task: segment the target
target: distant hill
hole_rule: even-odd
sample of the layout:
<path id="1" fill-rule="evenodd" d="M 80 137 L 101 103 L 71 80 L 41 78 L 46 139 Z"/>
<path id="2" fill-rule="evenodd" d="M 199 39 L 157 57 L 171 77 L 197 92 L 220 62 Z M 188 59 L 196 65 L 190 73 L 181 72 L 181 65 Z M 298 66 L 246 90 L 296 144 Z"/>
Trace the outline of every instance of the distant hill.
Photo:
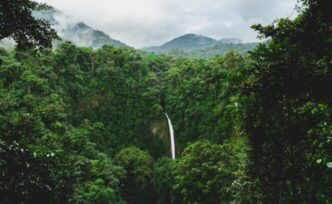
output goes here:
<path id="1" fill-rule="evenodd" d="M 175 56 L 189 57 L 202 58 L 208 58 L 212 57 L 216 55 L 222 55 L 227 52 L 233 50 L 237 51 L 241 53 L 245 53 L 250 50 L 254 49 L 258 43 L 242 43 L 242 40 L 237 38 L 223 38 L 218 40 L 208 37 L 200 35 L 194 34 L 186 34 L 179 37 L 173 39 L 160 46 L 156 46 L 144 48 L 144 50 L 156 53 L 163 54 L 167 54 Z"/>
<path id="2" fill-rule="evenodd" d="M 242 41 L 241 39 L 235 38 L 225 38 L 218 40 L 208 37 L 200 35 L 194 34 L 186 34 L 179 37 L 173 39 L 160 46 L 157 46 L 145 48 L 145 50 L 158 53 L 165 53 L 178 49 L 186 52 L 199 50 L 212 47 L 214 46 L 233 43 L 241 43 Z"/>
<path id="3" fill-rule="evenodd" d="M 217 41 L 211 38 L 199 35 L 193 34 L 187 34 L 182 36 L 181 36 L 174 39 L 160 46 L 158 46 L 147 48 L 145 50 L 159 53 L 163 53 L 168 52 L 175 49 L 180 49 L 184 51 L 190 51 L 209 47 L 213 46 L 217 44 Z"/>
<path id="4" fill-rule="evenodd" d="M 104 45 L 112 45 L 116 47 L 128 47 L 126 44 L 120 41 L 113 39 L 108 35 L 101 31 L 96 30 L 82 22 L 76 20 L 55 9 L 49 9 L 51 10 L 46 10 L 34 12 L 33 14 L 36 18 L 45 20 L 49 21 L 52 26 L 58 33 L 62 40 L 66 41 L 70 41 L 79 46 L 83 46 L 87 47 L 98 48 L 102 47 Z"/>
<path id="5" fill-rule="evenodd" d="M 252 50 L 259 44 L 257 43 L 226 43 L 228 44 L 218 45 L 203 49 L 186 52 L 182 50 L 178 49 L 171 50 L 170 52 L 164 53 L 165 54 L 172 56 L 179 57 L 200 58 L 205 58 L 205 59 L 213 57 L 217 55 L 223 55 L 228 52 L 231 51 L 235 51 L 241 53 L 239 54 L 244 54 L 251 50 Z"/>

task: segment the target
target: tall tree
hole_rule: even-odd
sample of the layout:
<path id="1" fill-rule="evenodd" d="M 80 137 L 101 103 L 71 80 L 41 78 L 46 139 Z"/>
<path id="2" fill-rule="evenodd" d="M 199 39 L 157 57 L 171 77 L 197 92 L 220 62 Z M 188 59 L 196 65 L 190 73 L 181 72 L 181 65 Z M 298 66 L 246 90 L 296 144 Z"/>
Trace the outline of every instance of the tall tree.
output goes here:
<path id="1" fill-rule="evenodd" d="M 251 161 L 250 172 L 251 178 L 258 182 L 261 191 L 264 196 L 263 202 L 291 203 L 332 203 L 330 184 L 332 180 L 331 173 L 332 163 L 331 152 L 332 122 L 331 117 L 332 97 L 332 25 L 331 16 L 329 12 L 330 2 L 318 0 L 304 0 L 298 16 L 294 20 L 288 19 L 281 19 L 267 26 L 256 25 L 252 27 L 259 32 L 261 36 L 270 39 L 269 43 L 260 45 L 251 55 L 253 62 L 246 86 L 244 104 L 245 110 L 245 128 L 248 134 L 252 150 L 250 156 Z"/>
<path id="2" fill-rule="evenodd" d="M 28 47 L 32 45 L 36 45 L 42 48 L 48 48 L 52 46 L 52 40 L 58 38 L 58 37 L 54 29 L 51 28 L 48 22 L 41 20 L 35 19 L 32 15 L 32 11 L 45 8 L 45 5 L 41 5 L 33 1 L 29 0 L 2 0 L 0 4 L 0 40 L 6 38 L 11 37 L 18 43 L 18 47 L 21 48 Z"/>
<path id="3" fill-rule="evenodd" d="M 122 185 L 122 195 L 128 203 L 134 204 L 147 203 L 152 203 L 151 183 L 151 179 L 153 166 L 153 159 L 148 152 L 139 149 L 135 147 L 130 147 L 120 151 L 116 156 L 115 159 L 118 165 L 122 167 L 126 172 L 125 177 L 121 181 Z"/>
<path id="4" fill-rule="evenodd" d="M 205 204 L 228 203 L 232 202 L 232 197 L 230 189 L 231 185 L 235 180 L 240 169 L 240 161 L 237 156 L 234 147 L 229 144 L 219 145 L 211 143 L 208 140 L 198 141 L 190 145 L 184 150 L 183 154 L 176 167 L 175 174 L 176 183 L 173 188 L 180 192 L 185 202 L 185 203 L 200 204 L 207 203 Z"/>

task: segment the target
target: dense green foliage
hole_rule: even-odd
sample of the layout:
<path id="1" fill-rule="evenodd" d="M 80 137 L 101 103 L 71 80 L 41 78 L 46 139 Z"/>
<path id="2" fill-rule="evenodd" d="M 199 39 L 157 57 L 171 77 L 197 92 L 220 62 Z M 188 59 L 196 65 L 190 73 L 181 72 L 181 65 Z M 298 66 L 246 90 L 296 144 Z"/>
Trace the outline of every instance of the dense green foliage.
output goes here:
<path id="1" fill-rule="evenodd" d="M 216 98 L 205 95 L 201 105 L 191 102 L 177 110 L 180 99 L 168 97 L 172 94 L 185 102 L 181 90 L 185 91 L 185 86 L 198 101 L 201 93 L 207 94 L 206 88 L 213 87 L 216 95 L 226 103 L 220 105 L 229 107 L 223 113 L 228 114 L 237 112 L 236 98 L 238 93 L 237 88 L 216 79 L 220 78 L 237 81 L 240 75 L 235 71 L 244 65 L 244 59 L 235 52 L 206 62 L 202 61 L 179 60 L 143 53 L 130 49 L 121 49 L 106 47 L 96 51 L 89 49 L 76 47 L 70 43 L 65 43 L 53 52 L 46 50 L 42 53 L 35 50 L 23 51 L 1 52 L 1 120 L 2 160 L 1 164 L 6 178 L 3 182 L 3 193 L 8 202 L 15 200 L 27 202 L 31 199 L 58 200 L 61 194 L 61 201 L 74 203 L 91 202 L 107 203 L 127 201 L 133 203 L 156 202 L 165 203 L 165 199 L 178 204 L 182 199 L 179 191 L 172 188 L 177 185 L 174 172 L 176 164 L 161 160 L 153 166 L 153 159 L 149 154 L 134 147 L 122 150 L 121 149 L 134 145 L 149 152 L 156 159 L 169 154 L 168 129 L 164 111 L 170 111 L 179 133 L 177 138 L 178 154 L 185 148 L 186 142 L 204 138 L 220 143 L 225 139 L 239 136 L 235 124 L 238 118 L 233 116 L 231 120 L 221 119 L 226 123 L 212 133 L 210 127 L 217 115 L 211 119 L 205 118 L 197 118 L 197 125 L 200 121 L 209 120 L 201 126 L 202 130 L 196 133 L 192 126 L 185 124 L 182 130 L 177 127 L 193 116 L 181 117 L 182 111 L 188 112 L 187 107 L 192 111 L 196 112 L 205 107 L 213 108 L 218 104 Z M 191 68 L 200 80 L 207 80 L 200 91 L 195 78 L 188 85 L 175 82 L 180 80 L 174 73 L 180 73 L 184 77 Z M 27 186 L 23 185 L 25 191 L 18 187 L 21 180 L 13 172 L 17 165 L 26 166 L 19 174 L 33 174 L 25 178 Z M 9 166 L 8 160 L 20 161 Z M 25 193 L 21 197 L 15 196 L 19 192 Z M 23 152 L 11 153 L 19 150 L 22 145 Z M 111 160 L 115 154 L 116 166 Z M 159 198 L 159 194 L 164 194 L 164 199 Z M 201 72 L 202 67 L 206 69 L 206 73 Z M 168 177 L 161 174 L 168 172 Z M 40 193 L 45 191 L 45 197 Z M 16 193 L 10 189 L 17 189 Z M 189 66 L 182 69 L 184 65 Z M 32 184 L 37 186 L 31 188 Z M 31 163 L 35 163 L 32 168 Z"/>
<path id="2" fill-rule="evenodd" d="M 331 5 L 326 1 L 304 1 L 304 6 L 300 15 L 295 20 L 281 19 L 274 24 L 264 27 L 260 25 L 253 26 L 262 36 L 272 38 L 268 44 L 262 45 L 251 55 L 253 60 L 245 92 L 246 96 L 243 100 L 245 115 L 245 129 L 249 136 L 252 149 L 250 156 L 252 163 L 249 168 L 251 178 L 258 181 L 259 189 L 263 194 L 263 201 L 267 202 L 272 199 L 284 203 L 331 203 L 332 192 L 330 187 L 331 177 L 331 165 L 332 157 L 331 153 L 332 147 L 331 116 L 332 100 L 331 96 L 332 78 L 331 60 L 332 52 L 332 25 L 331 16 L 327 8 Z"/>
<path id="3" fill-rule="evenodd" d="M 174 49 L 166 53 L 165 54 L 169 56 L 178 57 L 182 57 L 200 59 L 209 59 L 215 57 L 216 55 L 220 55 L 221 56 L 229 52 L 234 51 L 239 53 L 240 54 L 244 55 L 249 51 L 251 51 L 255 49 L 258 45 L 258 43 L 235 43 L 237 44 L 232 43 L 229 43 L 225 44 L 217 45 L 203 49 L 199 49 L 191 51 L 184 51 L 180 49 Z"/>
<path id="4" fill-rule="evenodd" d="M 1 66 L 0 82 L 1 106 L 0 110 L 1 158 L 0 166 L 1 172 L 1 196 L 4 203 L 23 202 L 31 203 L 38 202 L 64 202 L 69 201 L 73 193 L 78 197 L 86 189 L 82 189 L 81 184 L 98 180 L 105 183 L 104 188 L 112 188 L 112 199 L 120 200 L 118 191 L 119 175 L 123 174 L 121 168 L 115 167 L 107 156 L 95 150 L 95 145 L 89 141 L 90 130 L 86 128 L 75 128 L 67 122 L 67 117 L 64 100 L 53 85 L 56 81 L 52 72 L 52 68 L 47 65 L 51 53 L 45 53 L 44 57 L 35 58 L 28 53 L 17 52 L 10 54 L 3 52 L 0 57 Z M 98 195 L 94 195 L 98 201 Z"/>
<path id="5" fill-rule="evenodd" d="M 155 203 L 162 204 L 169 204 L 174 203 L 179 204 L 183 203 L 179 192 L 172 187 L 175 186 L 176 182 L 175 177 L 175 169 L 177 165 L 176 161 L 170 158 L 166 157 L 161 157 L 154 165 L 153 174 L 151 180 L 153 187 L 153 188 L 155 195 Z"/>
<path id="6" fill-rule="evenodd" d="M 0 48 L 0 195 L 2 203 L 144 203 L 176 204 L 187 203 L 203 204 L 236 203 L 331 203 L 332 137 L 332 85 L 331 62 L 332 50 L 331 29 L 332 21 L 325 1 L 305 0 L 296 19 L 281 19 L 268 26 L 252 26 L 264 37 L 270 38 L 268 42 L 260 45 L 247 56 L 234 51 L 206 60 L 161 56 L 135 50 L 105 46 L 97 50 L 78 47 L 69 42 L 64 43 L 54 50 L 20 49 L 9 51 Z M 177 150 L 177 160 L 169 159 L 169 130 L 164 113 L 168 113 L 174 126 Z"/>
<path id="7" fill-rule="evenodd" d="M 202 60 L 190 61 L 184 60 L 175 66 L 171 67 L 167 73 L 167 82 L 166 111 L 172 113 L 171 117 L 174 119 L 175 132 L 180 145 L 192 141 L 203 138 L 220 143 L 224 140 L 233 136 L 238 136 L 238 119 L 237 115 L 238 109 L 239 86 L 242 79 L 242 71 L 238 69 L 245 67 L 245 61 L 237 52 L 231 52 L 222 57 L 217 57 L 207 61 Z"/>
<path id="8" fill-rule="evenodd" d="M 250 142 L 252 147 L 250 173 L 253 179 L 257 179 L 261 187 L 259 191 L 263 192 L 265 202 L 272 200 L 288 203 L 330 203 L 332 193 L 329 182 L 331 182 L 331 168 L 328 164 L 331 160 L 331 108 L 332 102 L 331 93 L 332 81 L 331 62 L 332 50 L 331 19 L 323 8 L 325 4 L 319 4 L 318 2 L 308 1 L 304 10 L 295 20 L 281 19 L 276 24 L 265 27 L 258 25 L 253 27 L 263 35 L 273 39 L 266 45 L 261 45 L 252 55 L 253 63 L 250 73 L 250 79 L 247 85 L 245 104 L 245 116 L 246 130 L 250 137 Z"/>
<path id="9" fill-rule="evenodd" d="M 135 147 L 130 147 L 120 151 L 116 156 L 115 159 L 120 166 L 123 167 L 126 172 L 126 176 L 121 180 L 122 186 L 122 194 L 128 203 L 151 203 L 152 201 L 151 186 L 150 182 L 152 174 L 153 160 L 151 156 L 146 151 L 142 151 Z"/>
<path id="10" fill-rule="evenodd" d="M 232 183 L 243 174 L 243 169 L 241 169 L 241 162 L 233 146 L 228 144 L 220 145 L 213 144 L 205 140 L 203 141 L 199 141 L 188 146 L 183 153 L 182 157 L 176 168 L 176 183 L 175 187 L 181 194 L 185 203 L 198 203 L 202 204 L 204 203 L 208 204 L 219 203 L 228 203 L 232 201 L 232 195 L 230 189 Z"/>
<path id="11" fill-rule="evenodd" d="M 55 53 L 55 60 L 57 72 L 62 73 L 59 83 L 63 83 L 63 93 L 68 103 L 71 104 L 68 110 L 72 124 L 81 125 L 84 119 L 84 124 L 91 127 L 97 135 L 91 135 L 91 140 L 98 144 L 98 148 L 111 155 L 117 150 L 121 149 L 129 145 L 135 145 L 144 149 L 149 149 L 154 156 L 164 155 L 165 147 L 160 146 L 165 142 L 160 138 L 155 137 L 151 130 L 151 123 L 163 116 L 161 104 L 161 92 L 158 86 L 158 78 L 157 73 L 164 69 L 164 63 L 158 64 L 142 58 L 140 54 L 131 49 L 125 50 L 106 47 L 96 52 L 89 50 L 79 49 L 70 44 L 64 44 Z"/>

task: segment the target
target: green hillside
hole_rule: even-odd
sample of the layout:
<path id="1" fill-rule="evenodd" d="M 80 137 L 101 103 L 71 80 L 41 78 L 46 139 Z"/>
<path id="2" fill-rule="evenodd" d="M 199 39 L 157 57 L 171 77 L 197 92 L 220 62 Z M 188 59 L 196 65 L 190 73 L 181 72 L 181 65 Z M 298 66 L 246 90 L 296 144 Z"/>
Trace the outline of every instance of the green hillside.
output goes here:
<path id="1" fill-rule="evenodd" d="M 156 53 L 163 54 L 180 57 L 203 58 L 209 58 L 213 57 L 217 55 L 222 55 L 230 51 L 236 51 L 242 54 L 244 54 L 249 51 L 254 49 L 259 43 L 242 43 L 241 39 L 233 38 L 226 38 L 218 40 L 204 36 L 200 35 L 192 34 L 187 34 L 176 38 L 160 46 L 150 47 L 144 49 L 144 50 Z"/>

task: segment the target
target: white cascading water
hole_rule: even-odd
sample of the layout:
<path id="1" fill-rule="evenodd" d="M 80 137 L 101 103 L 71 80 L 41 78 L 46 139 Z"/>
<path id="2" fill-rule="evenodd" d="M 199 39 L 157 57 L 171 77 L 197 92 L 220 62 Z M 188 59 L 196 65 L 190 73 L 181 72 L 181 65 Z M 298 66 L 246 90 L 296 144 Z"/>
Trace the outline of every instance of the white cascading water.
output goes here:
<path id="1" fill-rule="evenodd" d="M 169 130 L 170 134 L 171 150 L 172 155 L 172 159 L 175 159 L 175 145 L 174 132 L 173 128 L 172 123 L 167 113 L 164 114 L 166 115 L 168 122 Z"/>

